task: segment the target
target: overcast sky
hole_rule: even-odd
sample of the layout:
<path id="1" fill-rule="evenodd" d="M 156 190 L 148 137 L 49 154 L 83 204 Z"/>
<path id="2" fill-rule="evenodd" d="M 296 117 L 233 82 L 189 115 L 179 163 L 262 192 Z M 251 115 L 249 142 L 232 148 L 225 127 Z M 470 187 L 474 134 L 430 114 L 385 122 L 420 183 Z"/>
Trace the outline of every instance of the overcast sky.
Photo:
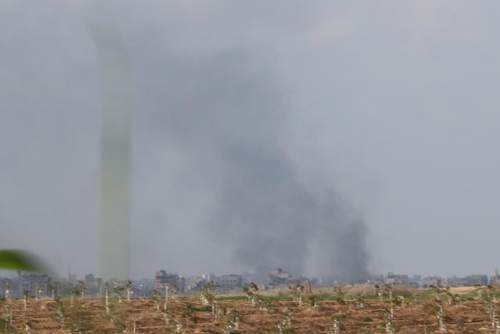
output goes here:
<path id="1" fill-rule="evenodd" d="M 152 277 L 157 269 L 189 276 L 211 271 L 217 274 L 257 271 L 283 265 L 295 274 L 321 275 L 330 273 L 344 275 L 398 273 L 447 276 L 480 273 L 493 274 L 500 261 L 497 257 L 500 210 L 499 104 L 500 100 L 500 4 L 494 0 L 477 2 L 426 0 L 404 1 L 114 1 L 95 3 L 88 1 L 4 1 L 0 2 L 0 248 L 24 248 L 40 254 L 58 273 L 65 274 L 69 262 L 73 272 L 80 276 L 97 270 L 99 216 L 97 211 L 103 88 L 99 56 L 85 23 L 96 16 L 116 26 L 129 52 L 134 104 L 132 141 L 130 274 L 132 278 Z"/>

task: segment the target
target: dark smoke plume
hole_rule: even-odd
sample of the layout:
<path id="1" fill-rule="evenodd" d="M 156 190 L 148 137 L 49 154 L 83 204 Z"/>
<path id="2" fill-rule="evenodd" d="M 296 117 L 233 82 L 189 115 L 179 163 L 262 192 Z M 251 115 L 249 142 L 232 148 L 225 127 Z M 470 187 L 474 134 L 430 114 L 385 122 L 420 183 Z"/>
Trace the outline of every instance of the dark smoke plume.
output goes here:
<path id="1" fill-rule="evenodd" d="M 216 206 L 206 220 L 205 227 L 218 242 L 232 249 L 233 259 L 239 265 L 255 272 L 258 279 L 265 279 L 268 271 L 280 267 L 297 275 L 303 274 L 312 242 L 320 242 L 326 256 L 324 273 L 338 274 L 344 279 L 365 278 L 367 274 L 368 255 L 365 244 L 366 227 L 361 218 L 335 198 L 311 193 L 308 187 L 300 182 L 293 162 L 279 138 L 289 106 L 274 75 L 273 63 L 267 58 L 244 49 L 221 52 L 206 58 L 202 57 L 190 61 L 169 51 L 160 55 L 155 51 L 143 54 L 156 54 L 156 58 L 145 60 L 144 77 L 138 77 L 140 100 L 144 102 L 139 108 L 147 111 L 149 122 L 156 135 L 166 138 L 191 157 L 196 176 L 202 175 L 217 197 Z"/>

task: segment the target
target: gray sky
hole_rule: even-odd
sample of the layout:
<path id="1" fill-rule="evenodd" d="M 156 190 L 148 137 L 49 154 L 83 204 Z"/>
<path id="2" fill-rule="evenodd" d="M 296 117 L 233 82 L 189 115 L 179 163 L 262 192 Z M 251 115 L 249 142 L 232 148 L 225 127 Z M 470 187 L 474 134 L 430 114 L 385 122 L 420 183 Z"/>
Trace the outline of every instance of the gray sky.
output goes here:
<path id="1" fill-rule="evenodd" d="M 111 1 L 98 5 L 88 1 L 0 1 L 0 248 L 26 248 L 40 254 L 58 271 L 65 274 L 68 262 L 79 276 L 97 270 L 99 150 L 102 108 L 99 56 L 84 21 L 95 14 L 117 26 L 130 53 L 134 102 L 132 151 L 131 238 L 131 277 L 151 277 L 159 269 L 186 275 L 266 270 L 279 264 L 295 273 L 349 275 L 388 272 L 444 276 L 490 273 L 500 264 L 494 255 L 498 244 L 500 208 L 500 159 L 497 153 L 500 122 L 499 104 L 500 44 L 500 5 L 493 1 L 476 2 L 425 0 L 372 2 L 322 1 Z"/>

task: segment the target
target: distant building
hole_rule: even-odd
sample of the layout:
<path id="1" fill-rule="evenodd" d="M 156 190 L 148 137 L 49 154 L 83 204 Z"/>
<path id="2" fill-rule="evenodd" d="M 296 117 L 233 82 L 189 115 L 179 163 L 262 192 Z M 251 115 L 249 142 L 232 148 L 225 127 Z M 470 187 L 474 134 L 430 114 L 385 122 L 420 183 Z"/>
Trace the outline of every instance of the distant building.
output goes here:
<path id="1" fill-rule="evenodd" d="M 84 276 L 84 281 L 88 289 L 89 286 L 99 287 L 102 283 L 103 279 L 101 278 L 97 278 L 92 274 L 88 274 Z"/>
<path id="2" fill-rule="evenodd" d="M 35 295 L 35 287 L 38 287 L 39 291 L 40 291 L 41 295 L 46 296 L 48 295 L 48 288 L 52 283 L 52 278 L 44 273 L 43 275 L 37 274 L 22 274 L 20 277 L 19 291 L 19 295 L 22 296 L 24 289 L 28 291 L 30 295 Z"/>
<path id="3" fill-rule="evenodd" d="M 10 297 L 12 297 L 17 296 L 15 287 L 17 286 L 12 279 L 0 277 L 0 298 L 4 298 L 6 297 L 5 292 L 5 285 L 8 284 L 10 285 Z"/>
<path id="4" fill-rule="evenodd" d="M 469 280 L 466 278 L 462 278 L 456 277 L 458 278 L 454 278 L 454 286 L 459 287 L 463 287 L 470 286 L 469 284 Z"/>
<path id="5" fill-rule="evenodd" d="M 242 275 L 239 275 L 231 274 L 229 275 L 222 275 L 220 284 L 222 289 L 228 291 L 228 290 L 241 289 L 243 286 L 243 280 Z"/>
<path id="6" fill-rule="evenodd" d="M 499 274 L 498 269 L 495 269 L 495 275 L 491 277 L 490 278 L 490 282 L 489 284 L 493 286 L 499 286 L 500 284 L 500 278 Z"/>
<path id="7" fill-rule="evenodd" d="M 244 285 L 251 282 L 255 282 L 256 280 L 256 278 L 254 274 L 246 272 L 243 272 L 242 274 L 242 278 L 244 283 L 243 283 Z"/>
<path id="8" fill-rule="evenodd" d="M 183 291 L 184 287 L 184 280 L 181 276 L 174 274 L 167 274 L 165 270 L 161 270 L 157 272 L 156 271 L 155 280 L 155 289 L 159 291 L 163 289 L 164 291 L 167 286 L 175 285 L 174 284 L 178 286 L 178 291 Z"/>
<path id="9" fill-rule="evenodd" d="M 410 283 L 408 276 L 409 275 L 398 275 L 391 272 L 389 272 L 386 279 L 386 284 L 397 286 L 409 287 Z"/>
<path id="10" fill-rule="evenodd" d="M 420 286 L 421 285 L 417 282 L 410 282 L 409 288 L 414 289 L 418 289 Z"/>
<path id="11" fill-rule="evenodd" d="M 451 287 L 452 285 L 452 283 L 450 279 L 448 278 L 443 278 L 441 281 L 441 287 L 446 288 Z"/>
<path id="12" fill-rule="evenodd" d="M 186 281 L 185 288 L 185 292 L 196 292 L 200 290 L 204 284 L 208 283 L 207 282 L 206 280 L 199 276 L 196 276 L 192 277 L 188 277 Z"/>
<path id="13" fill-rule="evenodd" d="M 487 275 L 470 275 L 472 276 L 467 276 L 466 278 L 468 281 L 469 286 L 473 286 L 478 285 L 484 286 L 488 285 L 488 279 Z"/>
<path id="14" fill-rule="evenodd" d="M 153 296 L 153 292 L 155 285 L 155 280 L 153 279 L 142 279 L 140 280 L 134 281 L 133 284 L 134 296 L 139 297 L 149 297 Z"/>
<path id="15" fill-rule="evenodd" d="M 204 281 L 208 282 L 212 281 L 216 283 L 221 283 L 221 277 L 218 276 L 212 273 L 208 273 L 206 274 L 202 274 L 201 277 Z"/>
<path id="16" fill-rule="evenodd" d="M 421 287 L 424 288 L 428 288 L 432 286 L 438 287 L 442 287 L 442 279 L 441 277 L 431 276 L 432 277 L 427 277 L 422 279 L 421 283 Z"/>
<path id="17" fill-rule="evenodd" d="M 99 293 L 101 289 L 103 286 L 103 279 L 101 278 L 97 278 L 92 274 L 88 274 L 84 276 L 84 282 L 86 286 L 86 290 L 85 294 L 90 297 L 96 297 Z"/>
<path id="18" fill-rule="evenodd" d="M 293 276 L 289 273 L 284 271 L 280 268 L 276 269 L 278 270 L 272 271 L 269 273 L 269 277 L 268 280 L 269 285 L 274 287 L 275 286 L 287 284 L 287 283 L 292 277 Z"/>

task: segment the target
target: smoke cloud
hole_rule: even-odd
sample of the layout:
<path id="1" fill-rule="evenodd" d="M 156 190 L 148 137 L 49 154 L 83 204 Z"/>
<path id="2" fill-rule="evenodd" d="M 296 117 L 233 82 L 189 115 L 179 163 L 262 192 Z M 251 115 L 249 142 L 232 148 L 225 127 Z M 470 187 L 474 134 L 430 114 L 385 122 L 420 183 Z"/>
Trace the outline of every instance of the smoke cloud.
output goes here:
<path id="1" fill-rule="evenodd" d="M 0 127 L 2 164 L 0 178 L 4 190 L 0 195 L 4 230 L 0 237 L 4 247 L 29 249 L 45 257 L 62 274 L 69 265 L 79 275 L 96 272 L 99 208 L 100 131 L 106 124 L 102 91 L 107 89 L 101 73 L 99 53 L 86 26 L 86 15 L 107 20 L 119 30 L 130 59 L 130 78 L 133 104 L 131 137 L 130 226 L 130 277 L 150 277 L 159 269 L 190 275 L 211 271 L 218 273 L 253 271 L 260 280 L 265 279 L 268 271 L 280 267 L 296 276 L 310 272 L 311 263 L 323 274 L 337 274 L 347 279 L 365 277 L 367 273 L 366 227 L 361 216 L 346 204 L 342 196 L 331 196 L 325 189 L 338 189 L 326 175 L 314 175 L 314 184 L 305 177 L 291 153 L 293 144 L 286 140 L 290 135 L 290 118 L 294 111 L 280 59 L 284 50 L 274 44 L 291 31 L 297 37 L 318 19 L 314 14 L 299 26 L 292 16 L 271 36 L 259 27 L 275 27 L 275 13 L 282 13 L 282 6 L 272 5 L 265 14 L 258 5 L 246 6 L 228 2 L 216 8 L 212 5 L 175 3 L 146 4 L 130 1 L 93 2 L 96 8 L 55 1 L 41 7 L 18 4 L 1 4 L 2 59 L 5 79 L 0 83 L 5 94 Z M 296 9 L 296 13 L 303 13 L 304 6 Z"/>
<path id="2" fill-rule="evenodd" d="M 146 112 L 156 135 L 174 145 L 186 155 L 192 177 L 202 181 L 214 196 L 212 207 L 204 218 L 201 228 L 217 242 L 231 252 L 234 264 L 254 272 L 257 280 L 263 281 L 270 270 L 280 267 L 297 275 L 303 274 L 308 261 L 319 262 L 311 257 L 309 249 L 313 246 L 323 253 L 322 272 L 339 275 L 343 279 L 362 279 L 367 277 L 368 255 L 365 242 L 366 227 L 361 217 L 338 197 L 322 194 L 300 180 L 294 163 L 281 140 L 290 106 L 275 75 L 273 60 L 251 50 L 242 48 L 222 51 L 192 62 L 181 59 L 171 52 L 146 62 L 150 69 L 143 73 L 139 95 L 142 102 L 140 109 Z M 326 176 L 322 176 L 323 185 L 329 187 Z"/>

